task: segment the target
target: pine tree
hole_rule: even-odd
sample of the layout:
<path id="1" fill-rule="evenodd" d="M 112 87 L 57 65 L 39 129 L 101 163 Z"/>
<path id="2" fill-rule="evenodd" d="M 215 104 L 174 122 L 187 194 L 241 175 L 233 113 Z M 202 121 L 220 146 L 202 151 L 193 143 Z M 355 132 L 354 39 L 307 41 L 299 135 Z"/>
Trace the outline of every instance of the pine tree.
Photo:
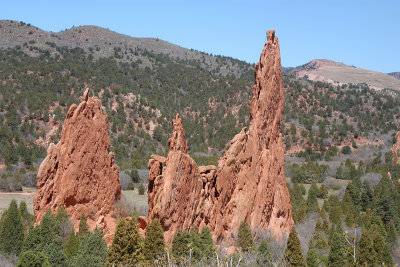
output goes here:
<path id="1" fill-rule="evenodd" d="M 23 243 L 24 237 L 24 230 L 21 219 L 18 209 L 16 200 L 12 200 L 8 209 L 7 216 L 4 221 L 1 227 L 0 232 L 0 251 L 6 254 L 13 255 L 19 255 L 21 251 Z"/>
<path id="2" fill-rule="evenodd" d="M 327 218 L 326 213 L 324 208 L 322 208 L 320 212 L 320 216 L 322 217 L 322 229 L 325 233 L 326 234 L 330 233 L 329 232 L 329 224 Z"/>
<path id="3" fill-rule="evenodd" d="M 390 252 L 388 254 L 388 247 L 382 234 L 380 233 L 377 225 L 372 225 L 372 226 L 369 230 L 372 236 L 374 249 L 376 252 L 378 263 L 379 264 L 385 263 L 387 265 L 393 264 L 393 261 L 392 256 Z"/>
<path id="4" fill-rule="evenodd" d="M 51 243 L 48 244 L 44 246 L 44 251 L 47 256 L 48 259 L 51 266 L 56 267 L 67 267 L 68 265 L 68 260 L 63 248 L 61 238 L 58 236 L 56 236 Z"/>
<path id="5" fill-rule="evenodd" d="M 34 218 L 32 218 L 33 216 L 28 212 L 26 202 L 21 200 L 19 208 L 19 212 L 21 217 L 24 229 L 24 233 L 27 234 L 29 230 L 33 227 Z"/>
<path id="6" fill-rule="evenodd" d="M 190 242 L 189 247 L 191 254 L 192 258 L 195 260 L 199 260 L 202 258 L 202 254 L 201 243 L 202 241 L 199 234 L 199 230 L 196 224 L 189 232 L 190 236 Z"/>
<path id="7" fill-rule="evenodd" d="M 307 266 L 308 267 L 318 267 L 319 265 L 318 259 L 315 248 L 313 247 L 308 250 L 306 258 Z"/>
<path id="8" fill-rule="evenodd" d="M 257 264 L 260 266 L 273 266 L 273 260 L 268 243 L 266 240 L 262 240 L 259 244 L 257 250 L 257 255 L 256 253 L 257 260 Z"/>
<path id="9" fill-rule="evenodd" d="M 47 257 L 44 253 L 40 252 L 35 252 L 31 250 L 30 250 L 23 252 L 16 265 L 16 267 L 33 267 L 31 266 L 38 267 L 51 267 Z"/>
<path id="10" fill-rule="evenodd" d="M 340 206 L 334 205 L 336 206 L 331 206 L 329 209 L 329 217 L 332 223 L 332 224 L 339 225 L 341 224 L 341 210 Z"/>
<path id="11" fill-rule="evenodd" d="M 246 221 L 247 220 L 243 220 L 239 227 L 238 236 L 238 245 L 243 251 L 248 252 L 253 248 L 254 244 L 254 243 L 250 228 Z"/>
<path id="12" fill-rule="evenodd" d="M 119 265 L 117 264 L 128 265 L 132 265 L 136 264 L 144 259 L 143 250 L 143 239 L 138 231 L 137 223 L 137 219 L 130 219 L 122 218 L 118 222 L 112 244 L 109 248 L 107 257 L 106 266 Z"/>
<path id="13" fill-rule="evenodd" d="M 209 259 L 213 258 L 215 249 L 211 233 L 208 227 L 203 227 L 200 236 L 200 241 L 201 239 L 200 248 L 202 253 L 202 257 Z"/>
<path id="14" fill-rule="evenodd" d="M 71 259 L 70 266 L 73 267 L 80 267 L 84 266 L 97 267 L 104 267 L 106 262 L 107 252 L 107 246 L 106 242 L 103 238 L 103 233 L 96 228 L 93 233 L 88 233 L 84 236 L 76 256 Z"/>
<path id="15" fill-rule="evenodd" d="M 318 211 L 319 211 L 317 196 L 319 190 L 316 184 L 314 183 L 313 182 L 308 193 L 307 204 L 307 212 Z"/>
<path id="16" fill-rule="evenodd" d="M 173 238 L 172 247 L 171 249 L 173 256 L 178 257 L 187 257 L 189 254 L 190 247 L 191 241 L 192 240 L 190 232 L 178 230 L 175 234 Z"/>
<path id="17" fill-rule="evenodd" d="M 165 245 L 164 238 L 164 232 L 160 222 L 158 219 L 155 219 L 147 226 L 146 231 L 146 236 L 144 242 L 143 253 L 145 256 L 147 260 L 152 261 L 163 254 L 164 252 Z"/>
<path id="18" fill-rule="evenodd" d="M 89 232 L 89 231 L 87 223 L 87 219 L 84 213 L 82 213 L 79 224 L 79 233 L 78 231 L 77 235 L 81 241 Z"/>
<path id="19" fill-rule="evenodd" d="M 344 239 L 343 233 L 341 229 L 336 229 L 332 227 L 329 240 L 329 243 L 331 247 L 329 252 L 328 259 L 328 266 L 336 267 L 348 266 L 348 257 L 346 249 L 346 242 Z"/>
<path id="20" fill-rule="evenodd" d="M 306 213 L 307 209 L 306 201 L 303 200 L 301 203 L 300 207 L 299 208 L 296 213 L 296 223 L 300 222 L 306 217 Z"/>
<path id="21" fill-rule="evenodd" d="M 42 251 L 43 246 L 40 228 L 39 226 L 36 227 L 30 230 L 28 234 L 23 241 L 22 251 L 32 251 L 37 252 Z"/>
<path id="22" fill-rule="evenodd" d="M 64 250 L 66 255 L 68 259 L 70 259 L 76 255 L 79 249 L 80 243 L 79 239 L 75 233 L 75 231 L 73 227 L 72 226 L 72 230 L 64 246 Z"/>
<path id="23" fill-rule="evenodd" d="M 58 228 L 58 224 L 50 209 L 48 209 L 43 217 L 41 222 L 38 228 L 39 228 L 41 242 L 41 248 L 45 245 L 51 243 L 55 237 L 59 233 Z"/>
<path id="24" fill-rule="evenodd" d="M 293 185 L 293 199 L 291 198 L 292 205 L 297 208 L 298 208 L 303 200 L 302 191 L 301 187 L 298 182 L 295 182 Z"/>
<path id="25" fill-rule="evenodd" d="M 287 242 L 287 246 L 285 250 L 284 257 L 284 263 L 288 266 L 293 266 L 293 267 L 297 266 L 301 267 L 302 266 L 307 266 L 303 256 L 303 254 L 299 238 L 295 229 L 295 227 L 293 227 L 289 235 L 288 241 Z"/>
<path id="26" fill-rule="evenodd" d="M 323 183 L 320 187 L 317 197 L 320 198 L 324 199 L 328 197 L 328 191 Z"/>
<path id="27" fill-rule="evenodd" d="M 138 189 L 139 196 L 140 195 L 144 195 L 145 193 L 145 188 L 143 184 L 141 183 L 140 182 Z"/>
<path id="28" fill-rule="evenodd" d="M 392 245 L 395 245 L 397 243 L 398 237 L 398 233 L 397 233 L 395 225 L 393 220 L 391 220 L 388 226 L 387 234 L 387 242 Z"/>
<path id="29" fill-rule="evenodd" d="M 357 249 L 356 258 L 360 265 L 373 266 L 378 265 L 378 258 L 377 253 L 374 248 L 374 242 L 372 234 L 368 229 L 364 229 L 363 228 L 362 233 L 357 245 Z"/>

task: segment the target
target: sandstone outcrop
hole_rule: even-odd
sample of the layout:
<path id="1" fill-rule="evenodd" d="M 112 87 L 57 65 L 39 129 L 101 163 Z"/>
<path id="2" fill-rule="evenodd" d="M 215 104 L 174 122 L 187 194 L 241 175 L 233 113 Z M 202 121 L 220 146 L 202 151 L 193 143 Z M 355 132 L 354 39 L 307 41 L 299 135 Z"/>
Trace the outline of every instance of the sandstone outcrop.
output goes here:
<path id="1" fill-rule="evenodd" d="M 398 132 L 397 133 L 395 139 L 396 141 L 394 145 L 392 147 L 392 151 L 391 149 L 392 155 L 393 163 L 398 164 L 400 164 L 400 131 Z"/>
<path id="2" fill-rule="evenodd" d="M 113 153 L 109 152 L 110 142 L 108 131 L 108 118 L 105 112 L 101 108 L 101 100 L 96 97 L 89 97 L 89 89 L 85 90 L 82 103 L 71 105 L 64 122 L 60 141 L 56 144 L 50 144 L 47 152 L 47 156 L 40 165 L 37 178 L 37 190 L 34 200 L 34 211 L 36 218 L 36 224 L 40 222 L 46 210 L 51 208 L 55 213 L 62 205 L 65 209 L 77 228 L 82 212 L 88 219 L 89 228 L 93 228 L 97 225 L 104 233 L 107 240 L 113 235 L 115 226 L 115 219 L 111 217 L 115 201 L 121 198 L 121 188 L 119 180 L 119 170 L 115 162 Z"/>
<path id="3" fill-rule="evenodd" d="M 266 43 L 260 57 L 260 61 L 255 65 L 255 84 L 253 88 L 253 96 L 250 107 L 250 113 L 251 119 L 249 129 L 244 128 L 232 140 L 229 148 L 223 157 L 219 159 L 218 166 L 198 166 L 187 152 L 186 138 L 181 119 L 177 115 L 173 123 L 173 131 L 172 136 L 169 140 L 169 152 L 166 159 L 153 156 L 149 161 L 149 184 L 148 188 L 149 204 L 149 220 L 156 218 L 160 219 L 165 231 L 165 238 L 167 243 L 171 243 L 174 233 L 179 229 L 188 230 L 195 226 L 203 227 L 208 225 L 216 242 L 233 243 L 232 235 L 236 234 L 242 221 L 246 220 L 253 230 L 270 230 L 279 240 L 283 233 L 289 233 L 293 224 L 289 192 L 286 185 L 286 179 L 284 169 L 284 154 L 281 133 L 281 127 L 284 101 L 279 46 L 278 39 L 273 31 L 268 31 Z"/>

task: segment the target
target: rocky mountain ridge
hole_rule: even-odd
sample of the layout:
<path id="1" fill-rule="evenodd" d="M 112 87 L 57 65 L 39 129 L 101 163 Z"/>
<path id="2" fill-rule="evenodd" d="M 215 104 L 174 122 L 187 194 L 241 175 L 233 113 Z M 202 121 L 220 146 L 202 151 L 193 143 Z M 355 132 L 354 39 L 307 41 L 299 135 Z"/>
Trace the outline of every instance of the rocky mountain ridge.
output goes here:
<path id="1" fill-rule="evenodd" d="M 335 85 L 339 85 L 351 83 L 356 84 L 360 84 L 364 83 L 373 88 L 379 90 L 387 88 L 398 90 L 400 90 L 400 81 L 393 76 L 380 72 L 363 69 L 326 59 L 315 59 L 305 64 L 289 70 L 286 72 L 299 78 L 307 77 L 308 80 L 326 82 Z"/>
<path id="2" fill-rule="evenodd" d="M 122 34 L 100 27 L 91 25 L 74 27 L 58 32 L 48 32 L 32 25 L 21 22 L 6 20 L 0 20 L 0 49 L 17 47 L 23 51 L 35 57 L 39 54 L 30 48 L 35 47 L 49 51 L 53 55 L 59 55 L 54 46 L 62 47 L 77 48 L 81 48 L 92 55 L 96 59 L 116 56 L 118 60 L 124 62 L 135 62 L 139 59 L 143 62 L 144 66 L 152 66 L 153 63 L 141 55 L 140 51 L 148 51 L 155 54 L 162 54 L 167 55 L 176 59 L 186 60 L 199 61 L 201 67 L 210 70 L 216 70 L 218 67 L 218 72 L 223 75 L 240 75 L 242 67 L 248 65 L 247 63 L 230 58 L 222 57 L 227 63 L 222 66 L 214 56 L 191 49 L 187 49 L 171 43 L 155 38 L 141 38 L 133 37 Z"/>

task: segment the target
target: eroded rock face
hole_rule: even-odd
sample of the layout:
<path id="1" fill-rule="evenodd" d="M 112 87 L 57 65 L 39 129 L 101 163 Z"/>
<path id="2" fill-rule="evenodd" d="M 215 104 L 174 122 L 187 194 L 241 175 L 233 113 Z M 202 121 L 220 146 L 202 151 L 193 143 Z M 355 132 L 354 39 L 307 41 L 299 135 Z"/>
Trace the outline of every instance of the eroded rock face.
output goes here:
<path id="1" fill-rule="evenodd" d="M 164 228 L 167 243 L 171 243 L 174 233 L 179 229 L 189 230 L 195 225 L 200 227 L 208 226 L 217 242 L 233 243 L 232 234 L 236 234 L 242 221 L 246 220 L 253 230 L 270 230 L 279 240 L 283 233 L 288 234 L 293 226 L 292 211 L 289 192 L 286 185 L 286 179 L 284 171 L 284 154 L 281 133 L 281 127 L 284 101 L 279 46 L 278 39 L 273 31 L 267 31 L 267 41 L 255 69 L 255 84 L 253 88 L 253 97 L 250 107 L 251 119 L 249 129 L 245 128 L 231 140 L 230 147 L 223 157 L 219 159 L 218 166 L 198 166 L 188 154 L 185 135 L 181 120 L 178 115 L 173 122 L 173 133 L 169 141 L 169 152 L 166 160 L 159 160 L 153 156 L 149 163 L 149 220 L 159 218 Z"/>
<path id="2" fill-rule="evenodd" d="M 108 119 L 106 113 L 101 108 L 101 100 L 96 97 L 88 97 L 89 89 L 84 92 L 83 100 L 78 106 L 75 104 L 71 105 L 64 122 L 60 140 L 58 144 L 50 144 L 47 152 L 47 156 L 40 165 L 37 178 L 37 190 L 34 200 L 34 211 L 36 218 L 36 224 L 40 222 L 47 209 L 51 208 L 55 213 L 62 205 L 66 210 L 69 216 L 74 222 L 75 226 L 79 226 L 79 222 L 82 212 L 87 216 L 90 229 L 96 226 L 103 230 L 106 238 L 114 233 L 115 219 L 111 217 L 115 201 L 119 199 L 121 194 L 121 188 L 119 180 L 119 171 L 114 159 L 113 153 L 109 152 L 110 142 L 108 131 Z"/>
<path id="3" fill-rule="evenodd" d="M 396 141 L 394 145 L 392 147 L 392 155 L 393 163 L 398 164 L 400 164 L 400 130 L 398 133 L 397 131 L 396 138 L 395 136 Z"/>

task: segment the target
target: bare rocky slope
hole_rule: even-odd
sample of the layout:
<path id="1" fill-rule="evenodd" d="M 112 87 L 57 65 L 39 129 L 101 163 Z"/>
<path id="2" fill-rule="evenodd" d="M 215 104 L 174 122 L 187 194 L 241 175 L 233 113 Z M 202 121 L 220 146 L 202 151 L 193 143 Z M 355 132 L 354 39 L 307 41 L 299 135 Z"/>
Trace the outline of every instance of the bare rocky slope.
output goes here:
<path id="1" fill-rule="evenodd" d="M 315 59 L 306 64 L 287 71 L 289 73 L 301 78 L 307 76 L 309 80 L 325 82 L 337 85 L 351 83 L 355 84 L 364 83 L 371 87 L 379 90 L 387 88 L 398 90 L 400 90 L 400 81 L 393 76 L 380 72 L 363 69 L 337 62 L 325 59 Z"/>

